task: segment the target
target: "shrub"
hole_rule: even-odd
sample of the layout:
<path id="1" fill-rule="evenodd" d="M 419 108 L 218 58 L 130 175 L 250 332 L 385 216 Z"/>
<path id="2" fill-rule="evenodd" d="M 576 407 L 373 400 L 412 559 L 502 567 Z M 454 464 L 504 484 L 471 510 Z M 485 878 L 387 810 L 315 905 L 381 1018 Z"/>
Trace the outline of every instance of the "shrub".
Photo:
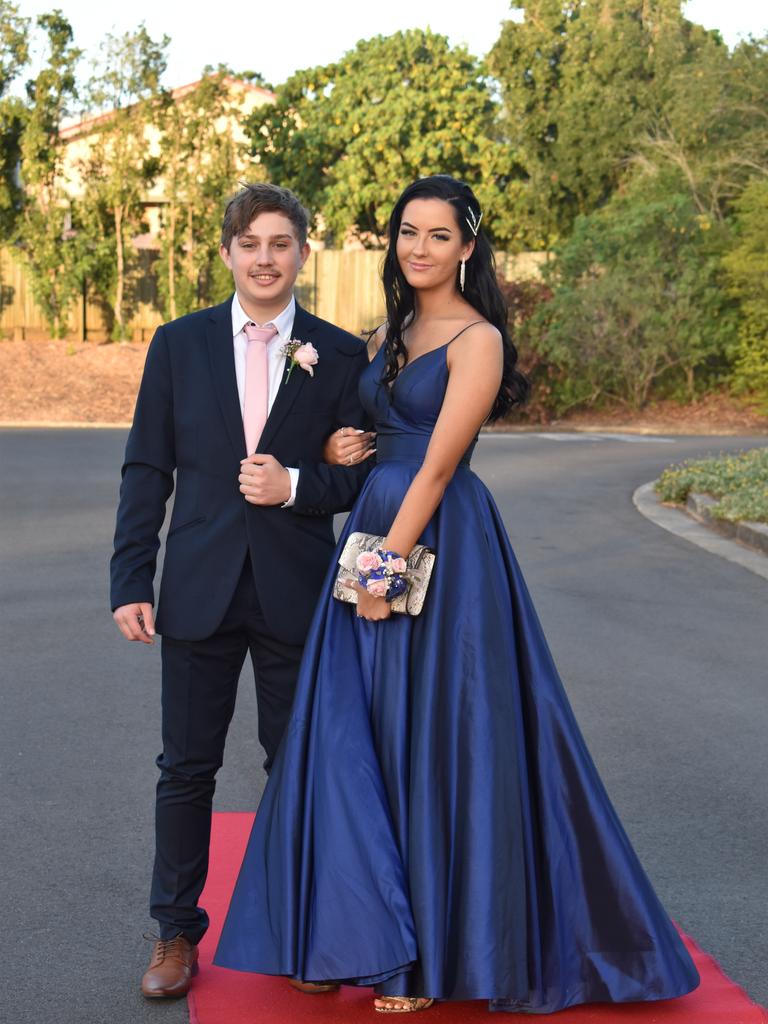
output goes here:
<path id="1" fill-rule="evenodd" d="M 527 332 L 527 325 L 541 305 L 551 300 L 553 293 L 550 287 L 540 279 L 528 279 L 506 280 L 499 276 L 498 281 L 508 307 L 508 322 L 511 335 L 518 350 L 518 367 L 528 377 L 532 384 L 531 397 L 524 407 L 514 412 L 511 418 L 528 420 L 538 423 L 547 423 L 551 417 L 551 400 L 558 369 L 546 361 L 544 357 L 531 346 Z"/>
<path id="2" fill-rule="evenodd" d="M 736 243 L 723 259 L 730 283 L 732 294 L 740 300 L 742 317 L 739 332 L 733 376 L 734 390 L 738 393 L 752 394 L 768 402 L 768 291 L 765 286 L 768 275 L 768 181 L 761 179 L 752 182 L 744 191 L 736 204 Z"/>
<path id="3" fill-rule="evenodd" d="M 711 510 L 715 517 L 734 521 L 749 520 L 768 522 L 768 447 L 748 450 L 734 455 L 724 455 L 720 457 L 686 462 L 668 467 L 657 480 L 655 489 L 661 500 L 681 504 L 685 502 L 690 492 L 704 493 L 721 500 Z"/>
<path id="4" fill-rule="evenodd" d="M 527 336 L 532 349 L 557 371 L 551 405 L 558 414 L 575 405 L 592 405 L 607 399 L 640 410 L 662 385 L 692 400 L 698 388 L 712 385 L 730 371 L 737 323 L 736 303 L 720 286 L 722 250 L 727 236 L 724 228 L 698 212 L 689 198 L 679 193 L 648 195 L 639 190 L 612 199 L 604 208 L 591 216 L 578 218 L 573 235 L 559 248 L 555 262 L 545 269 L 545 279 L 555 292 L 551 301 L 539 306 L 527 326 Z"/>

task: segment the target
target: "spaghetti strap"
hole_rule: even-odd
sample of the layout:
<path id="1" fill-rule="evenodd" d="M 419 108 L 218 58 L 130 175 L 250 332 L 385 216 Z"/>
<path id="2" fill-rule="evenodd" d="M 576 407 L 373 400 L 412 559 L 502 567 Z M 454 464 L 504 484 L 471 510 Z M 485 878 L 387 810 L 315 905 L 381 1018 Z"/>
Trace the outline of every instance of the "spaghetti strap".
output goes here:
<path id="1" fill-rule="evenodd" d="M 471 327 L 481 323 L 486 323 L 487 321 L 483 320 L 479 320 L 471 323 L 462 328 L 462 329 L 447 342 L 441 347 L 446 347 L 451 344 L 467 330 Z"/>
<path id="2" fill-rule="evenodd" d="M 424 352 L 413 359 L 408 358 L 406 363 L 400 367 L 399 375 L 418 362 L 422 359 L 438 351 L 444 351 L 462 334 L 471 327 L 481 323 L 488 322 L 484 320 L 478 320 L 464 326 L 459 332 L 446 342 Z"/>

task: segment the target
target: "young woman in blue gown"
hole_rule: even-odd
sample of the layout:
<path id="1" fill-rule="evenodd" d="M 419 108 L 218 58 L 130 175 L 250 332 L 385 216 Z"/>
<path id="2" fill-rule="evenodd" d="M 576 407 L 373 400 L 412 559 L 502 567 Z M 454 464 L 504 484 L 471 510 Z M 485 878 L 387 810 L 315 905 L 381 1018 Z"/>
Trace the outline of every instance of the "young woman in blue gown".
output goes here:
<path id="1" fill-rule="evenodd" d="M 384 549 L 407 555 L 417 542 L 436 550 L 436 563 L 421 615 L 392 614 L 389 602 L 360 587 L 356 607 L 331 596 L 337 565 L 331 565 L 307 641 L 293 713 L 261 802 L 216 955 L 217 965 L 316 983 L 375 986 L 375 1009 L 392 1013 L 427 1009 L 434 1000 L 489 1000 L 489 1009 L 545 1014 L 579 1003 L 659 1000 L 683 995 L 699 984 L 696 969 L 646 876 L 606 794 L 572 713 L 494 501 L 469 464 L 480 426 L 525 398 L 526 382 L 519 373 L 477 200 L 468 185 L 439 174 L 408 186 L 393 209 L 384 274 L 388 321 L 371 340 L 371 362 L 361 381 L 361 396 L 376 425 L 376 463 L 342 532 L 338 552 L 352 530 L 385 536 Z M 351 438 L 337 457 L 349 460 Z"/>

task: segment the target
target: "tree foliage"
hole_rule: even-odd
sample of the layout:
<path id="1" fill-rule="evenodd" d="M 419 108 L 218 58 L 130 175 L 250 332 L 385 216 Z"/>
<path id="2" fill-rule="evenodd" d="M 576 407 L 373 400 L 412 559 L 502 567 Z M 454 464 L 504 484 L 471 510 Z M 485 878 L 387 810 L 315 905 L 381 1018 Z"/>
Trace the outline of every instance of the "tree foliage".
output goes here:
<path id="1" fill-rule="evenodd" d="M 451 48 L 446 38 L 428 31 L 413 30 L 360 42 L 337 63 L 296 73 L 277 89 L 277 104 L 255 111 L 248 125 L 254 153 L 263 164 L 270 179 L 294 188 L 321 218 L 329 235 L 341 242 L 351 231 L 373 246 L 382 242 L 392 204 L 408 182 L 422 175 L 444 171 L 478 184 L 479 192 L 495 196 L 510 162 L 508 151 L 494 138 L 495 106 L 483 67 L 463 47 Z"/>
<path id="2" fill-rule="evenodd" d="M 36 23 L 47 39 L 47 60 L 38 75 L 27 83 L 28 106 L 24 118 L 20 142 L 22 190 L 21 209 L 15 232 L 16 252 L 20 254 L 29 270 L 33 292 L 55 335 L 66 331 L 68 310 L 80 288 L 83 250 L 72 231 L 70 203 L 64 171 L 64 146 L 60 135 L 62 124 L 77 97 L 76 68 L 82 52 L 73 45 L 72 28 L 66 19 L 59 11 L 39 16 Z"/>
<path id="3" fill-rule="evenodd" d="M 237 113 L 231 86 L 231 71 L 221 66 L 216 72 L 207 67 L 200 82 L 189 93 L 174 99 L 168 98 L 160 119 L 162 172 L 166 202 L 163 213 L 162 249 L 159 282 L 166 315 L 172 318 L 219 299 L 217 292 L 218 243 L 224 200 L 237 189 L 238 171 L 245 146 L 236 142 L 226 125 Z"/>
<path id="4" fill-rule="evenodd" d="M 670 98 L 672 73 L 702 49 L 708 51 L 720 45 L 715 37 L 682 18 L 679 0 L 518 0 L 511 5 L 524 14 L 524 21 L 508 20 L 490 56 L 490 66 L 501 83 L 506 134 L 525 173 L 526 187 L 517 191 L 518 236 L 533 248 L 543 248 L 568 235 L 577 216 L 591 213 L 609 199 L 617 187 L 639 136 L 656 120 Z"/>
<path id="5" fill-rule="evenodd" d="M 768 39 L 742 41 L 731 54 L 722 46 L 703 46 L 691 61 L 677 67 L 670 78 L 671 89 L 663 110 L 650 130 L 638 139 L 634 167 L 654 174 L 671 168 L 701 213 L 718 220 L 728 218 L 737 199 L 753 178 L 768 175 Z"/>
<path id="6" fill-rule="evenodd" d="M 768 401 L 768 178 L 753 179 L 736 203 L 736 242 L 723 261 L 729 276 L 732 293 L 740 303 L 742 313 L 734 371 L 734 382 L 738 391 L 757 395 Z"/>
<path id="7" fill-rule="evenodd" d="M 160 81 L 166 65 L 165 52 L 170 41 L 167 36 L 158 42 L 151 39 L 143 24 L 135 31 L 118 36 L 108 35 L 101 52 L 101 57 L 88 84 L 88 95 L 93 109 L 105 111 L 99 123 L 93 123 L 98 135 L 81 169 L 87 184 L 84 201 L 92 217 L 99 219 L 104 211 L 111 217 L 114 249 L 114 286 L 108 298 L 114 317 L 114 337 L 126 337 L 129 305 L 132 297 L 128 291 L 137 270 L 136 252 L 130 241 L 142 228 L 143 205 L 147 193 L 159 170 L 159 158 L 150 151 L 147 128 L 159 120 L 164 96 Z"/>
<path id="8" fill-rule="evenodd" d="M 649 194 L 638 188 L 615 198 L 600 211 L 577 219 L 572 236 L 562 245 L 548 274 L 555 295 L 531 320 L 530 339 L 535 349 L 559 372 L 552 405 L 561 412 L 572 406 L 612 399 L 637 410 L 646 404 L 654 387 L 662 382 L 692 398 L 698 381 L 710 384 L 726 371 L 735 340 L 737 310 L 720 285 L 721 244 L 718 225 L 699 213 L 685 194 Z"/>
<path id="9" fill-rule="evenodd" d="M 18 6 L 6 0 L 0 0 L 0 97 L 5 96 L 9 87 L 29 60 L 29 19 L 20 15 Z"/>
<path id="10" fill-rule="evenodd" d="M 21 156 L 20 143 L 26 111 L 23 101 L 17 97 L 7 95 L 9 88 L 29 61 L 29 19 L 19 15 L 18 7 L 7 0 L 0 0 L 0 237 L 7 238 L 11 236 L 21 201 L 21 192 L 17 179 L 17 167 Z"/>

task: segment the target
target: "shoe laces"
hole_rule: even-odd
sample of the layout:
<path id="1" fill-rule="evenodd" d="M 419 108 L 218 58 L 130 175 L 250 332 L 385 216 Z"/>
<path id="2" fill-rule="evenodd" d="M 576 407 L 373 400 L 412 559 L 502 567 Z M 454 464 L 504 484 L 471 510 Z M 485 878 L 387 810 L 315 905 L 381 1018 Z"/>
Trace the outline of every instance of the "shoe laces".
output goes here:
<path id="1" fill-rule="evenodd" d="M 155 943 L 154 954 L 160 964 L 167 957 L 177 955 L 183 953 L 183 948 L 182 944 L 183 936 L 181 933 L 172 939 L 163 939 L 159 936 L 152 933 L 144 933 L 143 938 L 148 941 Z"/>

